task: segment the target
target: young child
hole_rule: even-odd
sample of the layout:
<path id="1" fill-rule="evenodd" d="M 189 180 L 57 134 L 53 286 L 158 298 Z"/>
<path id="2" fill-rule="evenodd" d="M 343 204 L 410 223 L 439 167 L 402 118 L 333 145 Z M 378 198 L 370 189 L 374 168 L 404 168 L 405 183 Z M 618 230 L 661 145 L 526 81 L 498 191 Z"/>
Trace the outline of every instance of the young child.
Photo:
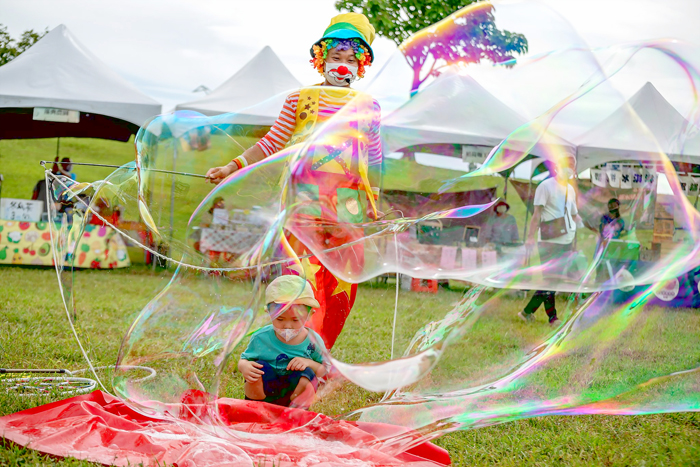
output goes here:
<path id="1" fill-rule="evenodd" d="M 246 399 L 269 402 L 276 405 L 308 408 L 313 401 L 318 383 L 317 378 L 325 375 L 327 371 L 324 365 L 323 354 L 325 350 L 323 341 L 319 335 L 305 326 L 313 308 L 320 307 L 308 282 L 299 276 L 285 275 L 274 279 L 266 288 L 266 306 L 272 322 L 254 333 L 248 346 L 241 356 L 237 367 L 245 379 L 244 387 Z"/>

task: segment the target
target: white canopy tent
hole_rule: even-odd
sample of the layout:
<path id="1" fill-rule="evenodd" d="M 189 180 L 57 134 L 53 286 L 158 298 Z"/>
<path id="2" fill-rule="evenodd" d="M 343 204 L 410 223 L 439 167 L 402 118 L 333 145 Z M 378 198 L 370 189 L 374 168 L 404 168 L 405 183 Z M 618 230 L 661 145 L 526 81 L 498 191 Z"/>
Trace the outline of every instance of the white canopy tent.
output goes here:
<path id="1" fill-rule="evenodd" d="M 651 83 L 647 83 L 625 103 L 608 117 L 590 130 L 574 139 L 577 148 L 578 170 L 582 171 L 606 162 L 634 160 L 645 161 L 658 161 L 662 152 L 674 161 L 700 163 L 700 137 L 684 138 L 697 134 L 697 130 L 661 95 Z"/>
<path id="2" fill-rule="evenodd" d="M 256 125 L 272 125 L 279 114 L 288 92 L 301 87 L 301 83 L 294 77 L 270 47 L 266 46 L 234 75 L 202 99 L 181 104 L 176 107 L 177 110 L 193 110 L 209 116 L 225 113 L 236 113 L 229 123 Z"/>
<path id="3" fill-rule="evenodd" d="M 128 123 L 130 133 L 134 133 L 146 120 L 161 112 L 161 105 L 121 77 L 84 46 L 69 30 L 65 25 L 59 25 L 16 59 L 0 68 L 0 110 L 13 128 L 7 128 L 8 122 L 3 122 L 0 138 L 24 138 L 58 136 L 89 136 L 110 138 L 108 124 L 97 116 L 102 116 Z M 53 108 L 83 112 L 78 123 L 33 122 L 30 109 L 38 107 Z M 111 120 L 115 127 L 121 127 L 123 133 L 124 125 Z"/>
<path id="4" fill-rule="evenodd" d="M 419 144 L 446 143 L 494 147 L 500 143 L 519 127 L 527 123 L 525 119 L 495 97 L 468 75 L 451 70 L 442 75 L 390 115 L 383 121 L 382 133 L 386 153 Z M 538 156 L 545 144 L 554 144 L 573 154 L 574 146 L 554 134 L 546 134 L 547 142 L 541 141 L 530 151 Z"/>

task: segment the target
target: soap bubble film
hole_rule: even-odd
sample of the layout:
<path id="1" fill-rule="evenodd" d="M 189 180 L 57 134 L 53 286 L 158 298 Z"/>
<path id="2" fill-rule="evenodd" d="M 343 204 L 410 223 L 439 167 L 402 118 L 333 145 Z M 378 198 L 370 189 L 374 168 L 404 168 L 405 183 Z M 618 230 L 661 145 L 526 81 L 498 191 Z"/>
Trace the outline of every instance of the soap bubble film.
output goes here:
<path id="1" fill-rule="evenodd" d="M 383 69 L 371 70 L 357 89 L 312 86 L 300 89 L 296 128 L 288 145 L 262 161 L 239 170 L 214 187 L 201 177 L 209 168 L 223 165 L 256 143 L 268 129 L 244 124 L 238 114 L 207 116 L 188 111 L 160 115 L 142 127 L 136 139 L 136 159 L 100 182 L 83 183 L 49 175 L 54 199 L 71 210 L 51 232 L 62 295 L 71 324 L 89 363 L 117 362 L 109 373 L 94 371 L 101 385 L 144 414 L 178 421 L 199 436 L 216 436 L 225 459 L 246 459 L 254 445 L 261 453 L 294 452 L 291 462 L 353 462 L 349 453 L 381 452 L 385 465 L 407 465 L 402 455 L 419 444 L 449 432 L 544 415 L 633 414 L 700 410 L 700 347 L 686 330 L 699 328 L 698 292 L 699 178 L 694 160 L 700 153 L 697 105 L 697 49 L 668 40 L 591 50 L 562 19 L 543 6 L 529 1 L 469 6 L 406 40 Z M 256 334 L 290 307 L 267 313 L 266 288 L 276 277 L 296 274 L 309 283 L 320 306 L 306 320 L 313 349 L 318 349 L 328 373 L 320 381 L 311 410 L 324 414 L 308 420 L 297 411 L 270 412 L 270 433 L 233 423 L 227 400 L 244 398 L 244 382 L 236 364 Z M 163 287 L 150 292 L 126 329 L 118 356 L 99 353 L 100 318 L 84 313 L 81 302 L 80 248 L 100 224 L 114 228 L 127 243 L 158 265 Z M 693 109 L 682 116 L 649 84 L 628 99 L 616 88 L 617 79 L 640 59 L 657 60 L 682 84 Z M 496 19 L 517 35 L 510 54 L 485 49 L 474 64 L 475 27 Z M 564 225 L 555 237 L 533 219 L 545 220 L 546 190 L 559 193 Z M 342 428 L 332 438 L 301 441 L 297 426 L 324 426 L 332 419 Z M 535 292 L 547 310 L 520 316 Z M 331 116 L 313 112 L 323 100 L 343 103 Z M 505 84 L 509 106 L 487 89 L 488 82 Z M 651 103 L 658 112 L 669 106 L 663 129 L 648 110 Z M 362 317 L 381 314 L 383 327 L 368 327 Z M 369 341 L 373 347 L 350 352 L 348 344 Z M 305 296 L 301 286 L 288 295 L 288 304 Z M 381 134 L 381 153 L 372 144 L 373 134 Z M 361 395 L 365 406 L 350 401 L 346 394 Z M 595 109 L 599 101 L 609 108 L 603 116 Z M 546 94 L 536 105 L 530 96 Z"/>

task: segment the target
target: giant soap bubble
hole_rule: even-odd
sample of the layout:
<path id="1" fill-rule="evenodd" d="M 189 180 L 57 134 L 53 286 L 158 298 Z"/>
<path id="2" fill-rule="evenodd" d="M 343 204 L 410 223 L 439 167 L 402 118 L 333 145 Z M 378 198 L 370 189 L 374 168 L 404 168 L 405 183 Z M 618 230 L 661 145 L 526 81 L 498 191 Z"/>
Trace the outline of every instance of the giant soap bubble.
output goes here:
<path id="1" fill-rule="evenodd" d="M 390 457 L 447 432 L 542 415 L 594 413 L 623 414 L 692 410 L 700 408 L 700 347 L 687 330 L 697 329 L 700 316 L 693 310 L 663 308 L 660 304 L 698 306 L 698 185 L 696 160 L 700 155 L 695 105 L 683 116 L 646 85 L 629 100 L 614 85 L 630 64 L 642 58 L 663 64 L 695 103 L 698 81 L 696 51 L 687 45 L 666 41 L 591 51 L 562 20 L 537 3 L 510 3 L 469 6 L 407 40 L 363 92 L 310 86 L 299 95 L 311 101 L 329 95 L 349 102 L 330 118 L 316 120 L 297 141 L 263 161 L 234 173 L 213 189 L 194 175 L 225 163 L 255 143 L 266 130 L 245 124 L 245 112 L 208 117 L 189 111 L 157 116 L 137 135 L 137 160 L 98 183 L 74 185 L 64 179 L 53 180 L 54 191 L 65 201 L 77 204 L 168 265 L 162 282 L 125 332 L 110 386 L 128 405 L 148 415 L 190 424 L 230 445 L 285 447 L 300 442 L 282 415 L 274 435 L 249 432 L 231 423 L 220 401 L 243 398 L 242 378 L 234 366 L 253 332 L 271 321 L 264 308 L 264 287 L 281 274 L 296 274 L 308 280 L 316 290 L 327 288 L 330 305 L 341 294 L 354 306 L 338 325 L 314 314 L 310 324 L 324 336 L 324 326 L 339 325 L 343 331 L 323 357 L 333 366 L 312 408 L 356 426 L 368 423 L 387 424 L 362 443 Z M 577 209 L 565 229 L 575 238 L 563 254 L 539 257 L 543 249 L 529 246 L 537 185 L 568 167 L 577 174 L 563 184 Z M 486 25 L 491 17 L 530 38 L 531 53 L 496 64 L 470 64 L 469 47 L 481 42 L 473 25 Z M 558 321 L 547 327 L 540 311 L 526 324 L 515 315 L 527 304 L 522 291 L 541 289 L 557 293 Z M 342 453 L 359 449 L 355 443 L 322 444 L 310 443 L 296 452 L 299 459 L 343 461 Z M 60 276 L 69 315 L 79 323 L 94 320 L 79 309 L 80 287 L 69 266 Z M 373 97 L 385 104 L 382 127 L 384 157 L 380 166 L 371 157 L 366 137 L 377 115 Z M 69 231 L 83 233 L 86 216 L 77 214 L 53 234 L 59 256 L 71 255 Z M 103 210 L 119 202 L 123 218 L 144 224 L 147 235 L 138 237 L 103 215 Z M 475 80 L 503 85 L 520 109 L 512 110 Z M 76 330 L 89 359 L 97 347 L 95 340 Z M 649 117 L 650 104 L 660 113 L 665 101 L 668 118 L 663 123 Z M 381 181 L 379 198 L 370 195 L 378 171 Z M 427 79 L 411 97 L 415 76 Z M 596 115 L 599 101 L 610 111 Z M 585 131 L 568 131 L 579 123 Z"/>

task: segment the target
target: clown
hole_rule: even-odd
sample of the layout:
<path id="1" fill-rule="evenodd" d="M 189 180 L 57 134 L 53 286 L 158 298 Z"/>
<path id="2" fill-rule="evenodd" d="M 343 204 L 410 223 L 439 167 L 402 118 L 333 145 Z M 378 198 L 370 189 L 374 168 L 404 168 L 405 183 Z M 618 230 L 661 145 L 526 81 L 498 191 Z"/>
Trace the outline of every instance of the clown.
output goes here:
<path id="1" fill-rule="evenodd" d="M 350 245 L 336 253 L 335 262 L 350 271 L 362 270 L 364 258 L 362 246 L 351 243 L 361 237 L 361 229 L 351 227 L 383 215 L 377 210 L 382 158 L 379 130 L 381 113 L 377 101 L 350 88 L 351 84 L 364 75 L 374 58 L 371 46 L 376 32 L 365 16 L 357 13 L 346 13 L 335 16 L 321 38 L 312 45 L 310 63 L 324 78 L 324 83 L 290 93 L 278 118 L 267 134 L 259 141 L 225 166 L 210 169 L 206 175 L 211 182 L 217 184 L 234 172 L 262 160 L 287 147 L 304 142 L 324 123 L 335 116 L 330 138 L 311 145 L 291 177 L 293 202 L 297 206 L 306 204 L 310 209 L 299 211 L 299 218 L 294 218 L 297 236 L 287 230 L 286 237 L 297 255 L 307 255 L 311 244 L 327 250 Z M 305 276 L 313 286 L 320 308 L 314 313 L 311 326 L 323 339 L 327 348 L 331 348 L 341 331 L 355 301 L 357 285 L 347 283 L 336 277 L 315 257 L 303 258 L 301 266 L 291 270 Z"/>

